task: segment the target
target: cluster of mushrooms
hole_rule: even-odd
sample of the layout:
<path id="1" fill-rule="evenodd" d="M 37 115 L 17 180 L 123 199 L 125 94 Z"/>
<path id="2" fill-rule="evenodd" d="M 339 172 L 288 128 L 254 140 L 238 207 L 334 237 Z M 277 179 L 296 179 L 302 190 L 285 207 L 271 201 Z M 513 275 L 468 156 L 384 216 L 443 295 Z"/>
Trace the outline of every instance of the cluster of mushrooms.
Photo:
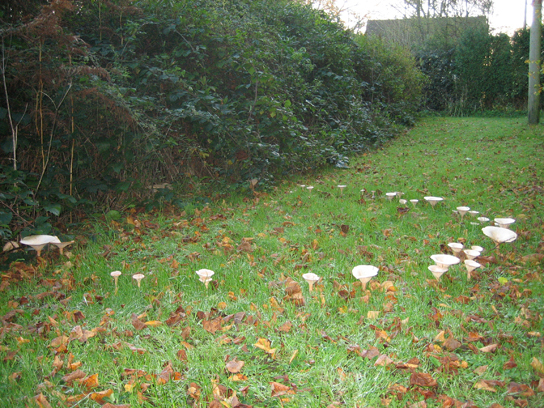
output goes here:
<path id="1" fill-rule="evenodd" d="M 474 245 L 466 249 L 463 244 L 459 242 L 447 243 L 454 255 L 442 254 L 435 254 L 430 257 L 435 263 L 427 267 L 438 281 L 443 274 L 447 272 L 450 266 L 458 264 L 463 260 L 467 271 L 467 280 L 471 280 L 471 273 L 482 265 L 475 261 L 485 249 L 480 246 Z M 495 225 L 482 228 L 482 232 L 494 241 L 497 251 L 501 243 L 514 242 L 517 238 L 517 234 L 508 228 L 516 221 L 512 218 L 494 218 Z M 66 246 L 71 245 L 75 241 L 61 242 L 58 237 L 49 235 L 33 235 L 21 239 L 20 243 L 31 247 L 36 251 L 39 258 L 44 247 L 50 244 L 58 247 L 61 254 Z M 353 276 L 361 282 L 364 292 L 368 283 L 378 272 L 378 267 L 370 265 L 358 265 L 352 269 Z M 480 216 L 480 212 L 472 210 L 466 206 L 459 206 L 453 211 L 463 219 L 466 214 L 476 217 L 480 224 L 490 222 L 489 218 Z M 207 288 L 215 272 L 206 268 L 196 271 L 200 281 L 204 283 Z M 307 273 L 302 275 L 303 279 L 309 284 L 309 292 L 313 291 L 313 285 L 321 279 L 316 273 Z M 408 200 L 402 198 L 403 192 L 389 192 L 385 194 L 387 200 L 399 199 L 399 203 L 403 205 L 407 204 Z M 445 199 L 441 197 L 427 196 L 423 198 L 433 207 Z M 114 271 L 110 274 L 114 278 L 116 294 L 118 290 L 118 279 L 122 272 Z M 137 283 L 139 289 L 144 275 L 139 273 L 132 276 Z M 410 202 L 414 207 L 418 204 L 419 200 L 411 198 Z M 314 186 L 299 185 L 311 192 Z M 342 195 L 346 185 L 337 185 Z M 360 191 L 365 194 L 366 189 Z"/>
<path id="2" fill-rule="evenodd" d="M 40 257 L 42 251 L 46 246 L 50 244 L 55 246 L 58 248 L 61 255 L 64 254 L 64 248 L 74 243 L 74 241 L 61 242 L 57 236 L 45 235 L 32 235 L 24 238 L 19 241 L 21 244 L 29 246 L 33 248 L 37 253 L 37 257 Z M 17 248 L 19 246 L 12 243 L 7 243 L 12 245 L 13 248 Z"/>

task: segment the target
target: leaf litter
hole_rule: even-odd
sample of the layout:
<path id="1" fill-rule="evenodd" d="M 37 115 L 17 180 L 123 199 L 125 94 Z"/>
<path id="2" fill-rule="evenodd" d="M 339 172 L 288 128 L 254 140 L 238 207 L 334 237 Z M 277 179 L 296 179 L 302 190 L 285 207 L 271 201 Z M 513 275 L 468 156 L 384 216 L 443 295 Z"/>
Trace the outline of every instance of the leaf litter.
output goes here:
<path id="1" fill-rule="evenodd" d="M 385 182 L 377 171 L 324 174 L 319 188 L 331 187 L 328 196 L 286 191 L 245 200 L 240 210 L 221 203 L 204 207 L 189 215 L 167 207 L 161 219 L 135 210 L 123 221 L 108 225 L 116 235 L 91 271 L 85 267 L 92 254 L 76 252 L 69 265 L 29 265 L 13 262 L 2 277 L 1 354 L 10 389 L 24 380 L 34 385 L 15 397 L 41 406 L 96 406 L 117 407 L 148 403 L 160 405 L 182 385 L 185 403 L 191 406 L 244 407 L 270 405 L 274 399 L 282 404 L 311 405 L 318 399 L 326 405 L 411 406 L 542 406 L 544 392 L 541 255 L 541 224 L 522 222 L 517 230 L 524 240 L 503 252 L 487 244 L 487 253 L 478 260 L 485 267 L 469 282 L 460 270 L 449 271 L 444 281 L 428 280 L 424 273 L 429 251 L 444 251 L 448 241 L 482 242 L 478 228 L 452 220 L 444 207 L 398 207 L 381 198 L 380 186 Z M 120 265 L 124 273 L 141 272 L 148 275 L 140 290 L 125 281 L 116 296 L 110 286 L 109 272 Z M 358 263 L 376 263 L 381 271 L 365 290 L 350 277 L 349 270 Z M 346 189 L 340 199 L 334 193 L 339 177 L 365 185 L 364 199 Z M 205 266 L 220 272 L 207 290 L 195 282 L 194 271 Z M 314 271 L 323 277 L 311 293 L 301 283 L 304 270 Z M 26 353 L 36 356 L 35 373 L 27 372 L 21 364 Z M 509 206 L 530 215 L 537 208 L 514 200 Z M 521 180 L 516 183 L 517 198 L 524 191 L 534 191 L 534 181 L 524 184 Z M 470 191 L 449 177 L 445 183 L 450 191 Z M 338 214 L 338 199 L 353 207 Z M 339 379 L 333 387 L 319 377 Z M 266 213 L 266 224 L 252 219 Z M 406 187 L 412 194 L 429 192 Z M 360 383 L 368 374 L 377 380 Z M 453 203 L 461 197 L 453 195 L 448 199 Z M 528 200 L 539 200 L 534 193 Z"/>

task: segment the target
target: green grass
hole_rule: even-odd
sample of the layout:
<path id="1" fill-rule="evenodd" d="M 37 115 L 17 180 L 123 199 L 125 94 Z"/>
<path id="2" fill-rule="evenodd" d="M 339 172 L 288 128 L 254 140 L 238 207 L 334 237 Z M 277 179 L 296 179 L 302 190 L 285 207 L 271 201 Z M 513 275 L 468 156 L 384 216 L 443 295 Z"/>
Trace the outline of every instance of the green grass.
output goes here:
<path id="1" fill-rule="evenodd" d="M 405 407 L 425 400 L 428 407 L 452 406 L 451 399 L 481 407 L 544 406 L 543 375 L 535 362 L 544 362 L 542 261 L 528 259 L 543 255 L 543 128 L 528 128 L 522 118 L 432 118 L 380 149 L 353 161 L 349 170 L 332 170 L 281 183 L 273 192 L 213 203 L 187 216 L 174 208 L 151 214 L 135 211 L 126 214 L 120 222 L 94 221 L 80 231 L 70 260 L 49 249 L 38 263 L 33 252 L 16 254 L 35 269 L 22 273 L 22 265 L 14 263 L 2 277 L 0 351 L 0 400 L 8 406 L 100 406 L 95 400 L 120 405 L 174 407 L 194 406 L 315 407 Z M 437 283 L 427 269 L 432 254 L 440 253 L 454 240 L 484 247 L 488 262 L 468 281 L 464 266 L 454 265 Z M 511 216 L 519 239 L 496 249 L 470 215 L 462 219 L 451 212 L 463 204 L 490 218 Z M 357 264 L 373 264 L 381 269 L 364 293 L 350 271 Z M 386 201 L 385 192 L 402 191 L 405 199 L 419 198 L 419 204 L 402 213 L 398 200 Z M 323 278 L 310 294 L 301 274 L 312 271 Z M 216 271 L 208 290 L 197 278 L 196 270 L 204 268 Z M 228 372 L 226 363 L 235 359 L 245 362 L 239 374 Z M 441 196 L 445 200 L 433 208 L 422 199 L 425 195 Z M 117 294 L 109 272 L 122 270 Z M 138 330 L 133 323 L 133 315 L 141 322 L 160 322 Z M 146 275 L 139 290 L 131 276 L 137 272 Z M 71 381 L 66 376 L 81 369 L 84 381 Z M 93 336 L 86 339 L 77 336 L 78 326 Z M 419 386 L 412 381 L 419 375 L 430 382 Z M 128 369 L 141 370 L 140 376 L 126 374 Z M 516 393 L 514 382 L 522 385 L 523 394 Z M 179 324 L 169 325 L 171 317 L 177 315 Z M 247 237 L 252 251 L 240 244 Z M 491 353 L 479 349 L 496 344 Z M 85 379 L 98 373 L 97 383 Z M 102 391 L 109 395 L 101 400 L 96 395 Z M 347 185 L 342 195 L 337 185 Z M 315 186 L 311 192 L 300 184 Z"/>

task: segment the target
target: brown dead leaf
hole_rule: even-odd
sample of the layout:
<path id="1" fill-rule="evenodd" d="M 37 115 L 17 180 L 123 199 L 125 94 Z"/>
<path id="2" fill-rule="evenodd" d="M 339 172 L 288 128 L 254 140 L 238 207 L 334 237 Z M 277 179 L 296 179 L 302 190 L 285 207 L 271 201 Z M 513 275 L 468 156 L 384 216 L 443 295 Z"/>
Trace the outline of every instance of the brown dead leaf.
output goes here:
<path id="1" fill-rule="evenodd" d="M 269 385 L 270 383 L 272 389 L 272 393 L 271 395 L 272 397 L 276 397 L 285 395 L 290 394 L 295 394 L 295 391 L 290 388 L 289 386 L 276 382 L 270 382 Z"/>
<path id="2" fill-rule="evenodd" d="M 235 374 L 240 372 L 245 364 L 245 362 L 240 360 L 237 360 L 236 358 L 226 363 L 226 368 L 230 373 Z"/>
<path id="3" fill-rule="evenodd" d="M 45 396 L 41 393 L 34 397 L 34 401 L 37 403 L 40 408 L 52 408 L 52 407 Z"/>
<path id="4" fill-rule="evenodd" d="M 104 405 L 106 401 L 103 401 L 103 399 L 109 397 L 113 393 L 113 389 L 109 389 L 99 392 L 91 393 L 89 396 L 90 399 L 100 404 L 100 405 Z"/>
<path id="5" fill-rule="evenodd" d="M 533 253 L 535 254 L 531 254 L 523 256 L 521 260 L 525 263 L 537 263 L 541 262 L 544 258 L 544 254 L 543 254 Z"/>
<path id="6" fill-rule="evenodd" d="M 386 366 L 390 364 L 393 364 L 393 360 L 391 358 L 384 354 L 381 354 L 377 359 L 374 364 L 374 366 Z"/>
<path id="7" fill-rule="evenodd" d="M 503 365 L 503 369 L 505 370 L 512 369 L 516 367 L 517 367 L 517 363 L 515 361 L 513 356 L 511 356 L 509 360 L 505 363 Z"/>
<path id="8" fill-rule="evenodd" d="M 504 382 L 496 380 L 480 380 L 474 384 L 474 388 L 486 391 L 495 392 L 498 390 L 494 387 L 500 386 L 498 387 L 502 387 L 505 385 Z"/>
<path id="9" fill-rule="evenodd" d="M 137 315 L 133 313 L 132 316 L 132 324 L 136 330 L 142 330 L 146 328 L 147 326 L 139 319 Z"/>
<path id="10" fill-rule="evenodd" d="M 261 349 L 271 356 L 271 358 L 275 358 L 275 354 L 276 350 L 275 348 L 271 348 L 271 344 L 270 341 L 264 338 L 259 338 L 257 342 L 253 346 Z"/>
<path id="11" fill-rule="evenodd" d="M 530 364 L 537 373 L 538 376 L 542 378 L 544 378 L 544 365 L 538 358 L 534 357 L 533 358 Z"/>
<path id="12" fill-rule="evenodd" d="M 490 345 L 480 348 L 479 351 L 486 353 L 490 352 L 494 352 L 498 347 L 500 345 L 496 344 L 490 344 Z"/>
<path id="13" fill-rule="evenodd" d="M 82 379 L 78 380 L 77 382 L 78 382 L 83 386 L 84 386 L 89 390 L 98 387 L 99 383 L 98 378 L 98 373 L 97 373 Z"/>
<path id="14" fill-rule="evenodd" d="M 102 405 L 102 408 L 131 408 L 130 404 L 124 404 L 116 405 L 109 403 L 105 403 L 107 404 Z"/>
<path id="15" fill-rule="evenodd" d="M 457 340 L 451 336 L 443 343 L 444 347 L 450 351 L 453 351 L 462 346 L 462 343 Z"/>
<path id="16" fill-rule="evenodd" d="M 179 349 L 177 353 L 177 358 L 181 361 L 188 361 L 188 359 L 186 351 L 182 349 Z"/>
<path id="17" fill-rule="evenodd" d="M 478 375 L 481 375 L 487 371 L 488 367 L 488 365 L 483 365 L 485 366 L 481 366 L 475 369 L 473 372 Z"/>
<path id="18" fill-rule="evenodd" d="M 197 384 L 193 382 L 191 382 L 188 387 L 187 392 L 191 398 L 198 401 L 200 398 L 201 391 L 201 387 Z"/>
<path id="19" fill-rule="evenodd" d="M 412 373 L 412 374 L 410 378 L 410 386 L 433 387 L 437 386 L 438 384 L 436 380 L 429 374 L 425 373 L 416 373 Z"/>
<path id="20" fill-rule="evenodd" d="M 170 361 L 168 361 L 164 366 L 162 371 L 161 372 L 157 377 L 157 383 L 163 385 L 161 384 L 165 384 L 169 382 L 171 378 L 173 378 L 175 374 L 172 365 Z"/>
<path id="21" fill-rule="evenodd" d="M 289 321 L 287 321 L 276 330 L 286 333 L 289 333 L 293 326 L 291 322 Z"/>
<path id="22" fill-rule="evenodd" d="M 62 377 L 62 380 L 68 384 L 70 386 L 72 382 L 76 380 L 85 378 L 87 375 L 81 370 L 77 370 L 75 371 L 67 374 Z"/>
<path id="23" fill-rule="evenodd" d="M 507 392 L 509 395 L 513 395 L 523 397 L 530 397 L 535 395 L 534 391 L 527 385 L 514 382 L 511 382 L 508 386 Z"/>
<path id="24" fill-rule="evenodd" d="M 205 320 L 202 322 L 204 330 L 205 330 L 213 334 L 215 334 L 216 331 L 221 330 L 222 317 L 218 317 L 212 320 Z"/>

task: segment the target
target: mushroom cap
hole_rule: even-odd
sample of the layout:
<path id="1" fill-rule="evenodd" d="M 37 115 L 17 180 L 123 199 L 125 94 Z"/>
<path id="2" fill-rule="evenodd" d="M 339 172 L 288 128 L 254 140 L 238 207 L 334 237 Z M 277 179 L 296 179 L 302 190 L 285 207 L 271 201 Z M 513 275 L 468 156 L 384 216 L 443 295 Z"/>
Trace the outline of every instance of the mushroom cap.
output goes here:
<path id="1" fill-rule="evenodd" d="M 469 210 L 471 211 L 468 211 L 470 215 L 475 216 L 479 214 L 479 211 L 473 210 Z"/>
<path id="2" fill-rule="evenodd" d="M 444 199 L 441 197 L 430 196 L 426 196 L 423 198 L 427 201 L 432 202 L 436 202 L 441 201 Z"/>
<path id="3" fill-rule="evenodd" d="M 388 192 L 387 191 L 386 196 L 390 197 L 394 197 L 397 196 L 397 192 Z"/>
<path id="4" fill-rule="evenodd" d="M 470 207 L 464 206 L 460 206 L 456 208 L 460 213 L 465 213 L 469 211 L 470 211 Z"/>
<path id="5" fill-rule="evenodd" d="M 60 242 L 51 242 L 51 243 L 59 248 L 63 248 L 72 244 L 76 241 L 73 240 L 72 241 Z"/>
<path id="6" fill-rule="evenodd" d="M 497 224 L 502 227 L 505 226 L 507 226 L 515 222 L 516 220 L 512 218 L 495 218 L 494 220 L 496 224 Z"/>
<path id="7" fill-rule="evenodd" d="M 410 199 L 410 202 L 413 203 L 417 203 L 420 201 L 417 199 Z"/>
<path id="8" fill-rule="evenodd" d="M 121 275 L 122 274 L 121 271 L 113 271 L 109 274 L 113 277 L 117 277 Z"/>
<path id="9" fill-rule="evenodd" d="M 343 188 L 347 187 L 347 185 L 338 185 L 338 188 Z"/>
<path id="10" fill-rule="evenodd" d="M 320 278 L 319 276 L 314 273 L 307 273 L 302 275 L 302 277 L 308 282 L 317 282 Z"/>
<path id="11" fill-rule="evenodd" d="M 512 242 L 517 239 L 517 234 L 513 231 L 509 229 L 500 227 L 492 226 L 488 226 L 483 228 L 482 229 L 483 233 L 497 243 Z"/>
<path id="12" fill-rule="evenodd" d="M 462 243 L 454 242 L 452 243 L 448 243 L 448 245 L 454 252 L 458 252 L 464 248 L 464 245 Z"/>
<path id="13" fill-rule="evenodd" d="M 460 258 L 451 255 L 443 254 L 436 254 L 431 256 L 431 259 L 439 266 L 449 266 L 457 264 L 460 262 Z"/>
<path id="14" fill-rule="evenodd" d="M 211 280 L 211 276 L 213 276 L 215 272 L 211 270 L 207 269 L 201 269 L 195 272 L 199 275 L 199 277 L 202 279 Z"/>
<path id="15" fill-rule="evenodd" d="M 481 267 L 481 264 L 473 260 L 467 259 L 464 262 L 464 264 L 468 267 L 466 268 L 472 270 Z"/>
<path id="16" fill-rule="evenodd" d="M 379 268 L 375 266 L 369 265 L 357 265 L 359 266 L 355 266 L 352 270 L 352 273 L 355 278 L 358 279 L 366 278 L 376 276 L 379 270 Z"/>
<path id="17" fill-rule="evenodd" d="M 467 256 L 470 259 L 478 257 L 481 253 L 482 252 L 472 249 L 465 249 L 464 252 Z"/>
<path id="18" fill-rule="evenodd" d="M 24 238 L 20 240 L 20 243 L 26 245 L 30 246 L 34 246 L 45 245 L 49 243 L 60 244 L 61 242 L 58 237 L 49 235 L 32 235 Z"/>
<path id="19" fill-rule="evenodd" d="M 400 199 L 399 202 L 402 206 L 403 205 L 407 203 L 407 200 L 405 199 Z"/>
<path id="20" fill-rule="evenodd" d="M 481 252 L 480 253 L 484 252 L 484 248 L 480 246 L 474 245 L 470 247 L 472 248 L 470 249 L 477 251 Z"/>
<path id="21" fill-rule="evenodd" d="M 142 274 L 135 274 L 131 277 L 134 277 L 132 278 L 138 281 L 144 278 L 146 276 Z"/>
<path id="22" fill-rule="evenodd" d="M 306 188 L 309 190 L 311 190 L 315 187 L 313 186 L 308 186 Z"/>
<path id="23" fill-rule="evenodd" d="M 476 219 L 482 223 L 490 221 L 490 219 L 486 217 L 479 217 Z"/>

